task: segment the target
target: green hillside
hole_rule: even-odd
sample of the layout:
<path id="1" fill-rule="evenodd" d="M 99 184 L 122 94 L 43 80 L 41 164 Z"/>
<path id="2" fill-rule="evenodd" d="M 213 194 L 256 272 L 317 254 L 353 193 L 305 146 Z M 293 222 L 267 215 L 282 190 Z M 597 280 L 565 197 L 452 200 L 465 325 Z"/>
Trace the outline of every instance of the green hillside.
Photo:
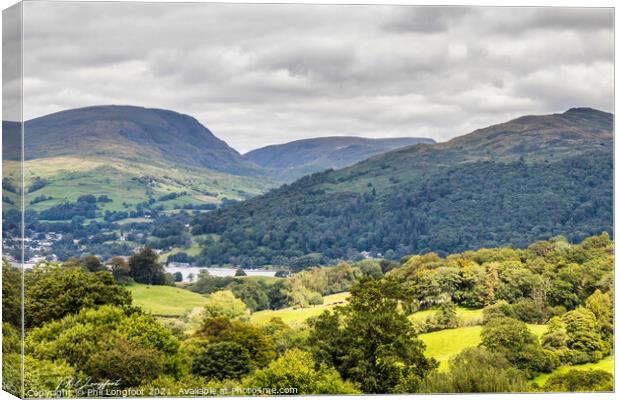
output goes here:
<path id="1" fill-rule="evenodd" d="M 196 307 L 204 306 L 207 300 L 204 296 L 184 289 L 168 286 L 159 286 L 139 284 L 133 284 L 127 287 L 132 294 L 133 304 L 134 304 L 155 315 L 168 317 L 173 316 L 181 316 Z"/>
<path id="2" fill-rule="evenodd" d="M 424 138 L 387 138 L 379 139 L 343 136 L 334 136 L 299 140 L 287 143 L 263 147 L 244 154 L 244 158 L 266 168 L 274 170 L 273 176 L 280 181 L 291 182 L 305 175 L 325 170 L 331 168 L 337 169 L 349 166 L 373 156 L 396 149 L 422 143 L 427 144 L 433 144 L 435 140 Z"/>
<path id="3" fill-rule="evenodd" d="M 199 206 L 207 204 L 219 204 L 226 200 L 242 200 L 261 193 L 272 184 L 259 176 L 263 173 L 259 167 L 246 160 L 192 117 L 171 111 L 128 106 L 97 106 L 65 111 L 26 121 L 23 132 L 27 138 L 25 149 L 24 179 L 27 208 L 40 211 L 65 202 L 73 202 L 82 195 L 107 195 L 112 201 L 102 206 L 101 210 L 121 211 L 133 209 L 139 202 L 154 201 L 166 210 L 178 206 Z M 12 163 L 18 165 L 16 158 L 21 144 L 7 128 L 5 135 L 6 172 L 3 177 L 18 185 L 17 168 L 11 168 Z M 172 201 L 158 201 L 159 198 L 172 193 L 185 193 Z"/>
<path id="4" fill-rule="evenodd" d="M 425 343 L 426 347 L 425 355 L 429 357 L 433 357 L 440 362 L 439 369 L 443 370 L 447 369 L 449 360 L 466 348 L 477 346 L 480 342 L 480 334 L 482 331 L 482 326 L 473 326 L 443 330 L 419 335 L 419 338 Z M 546 325 L 538 325 L 528 324 L 529 330 L 537 336 L 542 335 L 546 329 Z"/>
<path id="5" fill-rule="evenodd" d="M 407 255 L 432 251 L 444 254 L 482 247 L 512 246 L 522 247 L 534 241 L 558 235 L 566 235 L 572 243 L 602 231 L 612 232 L 613 118 L 611 114 L 589 109 L 573 109 L 561 114 L 521 118 L 485 129 L 436 145 L 419 145 L 383 154 L 344 169 L 314 174 L 233 207 L 198 217 L 193 224 L 194 234 L 214 233 L 220 235 L 220 246 L 204 255 L 202 262 L 225 263 L 241 254 L 255 264 L 275 264 L 284 262 L 301 269 L 310 257 L 315 264 L 328 263 L 365 252 L 394 259 Z M 255 256 L 259 247 L 262 255 Z"/>
<path id="6" fill-rule="evenodd" d="M 260 325 L 267 325 L 272 318 L 277 317 L 282 319 L 287 324 L 294 327 L 298 327 L 304 324 L 308 318 L 319 316 L 324 311 L 332 308 L 338 305 L 346 303 L 346 300 L 349 295 L 348 291 L 347 292 L 324 296 L 322 305 L 313 306 L 305 308 L 288 308 L 277 310 L 267 310 L 255 312 L 251 316 L 251 322 Z"/>

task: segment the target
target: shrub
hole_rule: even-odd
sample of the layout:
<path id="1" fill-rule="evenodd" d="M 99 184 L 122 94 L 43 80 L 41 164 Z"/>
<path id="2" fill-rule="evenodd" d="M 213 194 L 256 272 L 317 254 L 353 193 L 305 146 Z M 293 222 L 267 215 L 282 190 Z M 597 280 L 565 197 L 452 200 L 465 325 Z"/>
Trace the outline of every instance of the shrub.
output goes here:
<path id="1" fill-rule="evenodd" d="M 527 390 L 527 380 L 524 374 L 510 364 L 506 358 L 499 354 L 493 353 L 483 348 L 467 348 L 450 360 L 448 372 L 436 372 L 432 374 L 423 381 L 420 392 L 425 393 L 474 393 L 493 392 L 497 393 L 508 392 L 521 392 Z"/>
<path id="2" fill-rule="evenodd" d="M 613 375 L 608 372 L 601 370 L 596 370 L 592 369 L 587 371 L 571 370 L 565 373 L 558 374 L 554 374 L 548 379 L 542 389 L 548 392 L 589 392 L 604 391 L 609 392 L 613 391 Z"/>
<path id="3" fill-rule="evenodd" d="M 295 349 L 287 352 L 280 358 L 272 362 L 265 368 L 256 372 L 243 381 L 243 386 L 257 388 L 297 388 L 297 394 L 352 394 L 359 393 L 358 389 L 351 383 L 343 381 L 335 369 L 320 365 L 315 369 L 311 354 Z"/>
<path id="4" fill-rule="evenodd" d="M 488 306 L 483 309 L 483 324 L 488 323 L 492 318 L 499 317 L 506 317 L 515 318 L 516 316 L 515 312 L 513 308 L 509 303 L 504 300 L 501 300 L 496 303 Z"/>

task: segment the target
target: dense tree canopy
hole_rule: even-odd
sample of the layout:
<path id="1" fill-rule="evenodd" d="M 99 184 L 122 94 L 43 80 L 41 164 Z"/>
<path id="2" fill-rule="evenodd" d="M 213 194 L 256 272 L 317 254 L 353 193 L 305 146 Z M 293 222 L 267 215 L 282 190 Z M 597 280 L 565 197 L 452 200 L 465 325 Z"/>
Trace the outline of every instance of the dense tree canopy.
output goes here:
<path id="1" fill-rule="evenodd" d="M 114 277 L 108 272 L 102 271 L 93 273 L 85 271 L 81 268 L 52 265 L 43 265 L 32 268 L 33 270 L 25 273 L 25 298 L 24 308 L 25 318 L 24 323 L 26 327 L 40 326 L 46 322 L 58 319 L 70 314 L 76 313 L 83 308 L 94 307 L 107 304 L 121 306 L 131 304 L 131 292 L 115 284 Z"/>
<path id="2" fill-rule="evenodd" d="M 193 224 L 193 234 L 213 233 L 220 235 L 219 239 L 206 243 L 199 258 L 203 264 L 231 263 L 244 266 L 271 264 L 300 269 L 341 259 L 355 259 L 363 250 L 395 259 L 408 254 L 418 254 L 433 251 L 441 255 L 483 247 L 513 246 L 525 247 L 531 242 L 560 234 L 575 242 L 603 231 L 612 233 L 612 189 L 613 160 L 609 151 L 603 150 L 554 162 L 524 163 L 477 162 L 442 168 L 413 180 L 396 178 L 392 184 L 375 188 L 369 179 L 370 186 L 365 192 L 356 187 L 349 188 L 346 181 L 338 181 L 338 174 L 327 172 L 305 177 L 294 183 L 236 205 L 200 215 Z M 370 171 L 360 170 L 362 176 Z"/>

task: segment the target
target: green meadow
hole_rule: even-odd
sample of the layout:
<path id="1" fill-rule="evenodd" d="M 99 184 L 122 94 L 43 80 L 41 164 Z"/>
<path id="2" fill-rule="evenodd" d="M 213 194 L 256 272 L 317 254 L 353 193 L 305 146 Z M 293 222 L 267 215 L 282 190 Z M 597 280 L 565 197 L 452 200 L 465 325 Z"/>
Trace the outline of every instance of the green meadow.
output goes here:
<path id="1" fill-rule="evenodd" d="M 443 330 L 419 335 L 419 337 L 426 345 L 426 349 L 425 354 L 430 357 L 433 357 L 440 362 L 439 369 L 443 370 L 447 369 L 449 360 L 467 347 L 476 347 L 480 342 L 480 335 L 482 331 L 482 326 L 472 326 L 459 328 Z M 542 335 L 546 329 L 546 325 L 538 325 L 528 324 L 528 328 L 537 336 Z"/>
<path id="2" fill-rule="evenodd" d="M 563 366 L 555 370 L 554 372 L 546 374 L 542 374 L 534 378 L 531 382 L 543 386 L 548 379 L 553 376 L 557 374 L 562 374 L 567 372 L 571 370 L 578 370 L 580 371 L 594 369 L 599 369 L 614 374 L 614 356 L 612 355 L 604 358 L 596 363 L 590 363 L 578 365 L 570 366 Z"/>
<path id="3" fill-rule="evenodd" d="M 134 304 L 139 306 L 157 316 L 168 317 L 179 317 L 196 307 L 204 306 L 207 300 L 206 297 L 182 288 L 169 286 L 158 286 L 139 284 L 133 284 L 126 287 L 131 291 Z"/>
<path id="4" fill-rule="evenodd" d="M 281 318 L 285 323 L 293 327 L 298 327 L 304 324 L 308 318 L 315 317 L 319 315 L 325 310 L 331 309 L 337 305 L 345 303 L 349 295 L 349 292 L 344 292 L 331 295 L 324 296 L 324 302 L 322 305 L 318 305 L 305 308 L 287 308 L 279 310 L 266 310 L 253 313 L 251 317 L 251 322 L 260 325 L 266 325 L 272 318 L 277 317 Z"/>
<path id="5" fill-rule="evenodd" d="M 462 319 L 466 324 L 471 325 L 476 325 L 482 322 L 482 309 L 469 309 L 461 307 L 457 307 L 456 310 L 458 317 Z M 409 317 L 411 321 L 420 322 L 424 322 L 425 319 L 438 311 L 435 309 L 430 309 L 428 310 L 422 310 L 410 315 Z"/>

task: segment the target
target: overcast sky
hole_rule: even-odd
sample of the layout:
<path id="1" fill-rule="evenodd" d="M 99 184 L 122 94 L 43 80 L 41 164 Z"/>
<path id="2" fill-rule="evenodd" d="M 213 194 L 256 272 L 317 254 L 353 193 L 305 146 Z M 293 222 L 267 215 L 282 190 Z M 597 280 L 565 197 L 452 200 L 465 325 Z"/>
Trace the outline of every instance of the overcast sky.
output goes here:
<path id="1" fill-rule="evenodd" d="M 193 116 L 241 153 L 261 146 L 308 137 L 346 135 L 373 137 L 424 136 L 443 141 L 478 128 L 522 115 L 561 112 L 573 106 L 588 106 L 611 112 L 613 104 L 613 15 L 612 9 L 462 8 L 367 6 L 93 3 L 29 3 L 25 3 L 24 115 L 27 119 L 70 108 L 104 104 L 126 104 L 169 109 Z"/>

